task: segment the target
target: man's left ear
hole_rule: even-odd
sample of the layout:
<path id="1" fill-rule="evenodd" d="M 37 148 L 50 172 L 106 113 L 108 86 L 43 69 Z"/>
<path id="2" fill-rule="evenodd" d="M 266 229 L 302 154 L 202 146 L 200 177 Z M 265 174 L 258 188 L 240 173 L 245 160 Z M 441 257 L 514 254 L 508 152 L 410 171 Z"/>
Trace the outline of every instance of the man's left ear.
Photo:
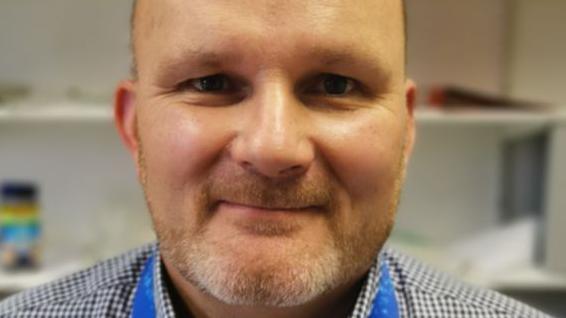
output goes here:
<path id="1" fill-rule="evenodd" d="M 416 135 L 415 115 L 416 99 L 416 95 L 417 91 L 415 82 L 411 79 L 407 79 L 405 85 L 405 99 L 407 114 L 407 131 L 405 149 L 405 158 L 406 164 L 409 159 L 412 152 L 415 141 Z"/>

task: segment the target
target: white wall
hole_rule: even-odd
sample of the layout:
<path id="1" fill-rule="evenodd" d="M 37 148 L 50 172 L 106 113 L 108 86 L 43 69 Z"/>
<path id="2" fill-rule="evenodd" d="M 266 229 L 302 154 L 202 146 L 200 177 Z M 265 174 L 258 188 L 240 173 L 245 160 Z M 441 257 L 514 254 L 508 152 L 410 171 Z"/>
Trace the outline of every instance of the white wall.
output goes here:
<path id="1" fill-rule="evenodd" d="M 59 95 L 74 87 L 78 87 L 88 95 L 109 97 L 117 80 L 128 74 L 129 66 L 129 45 L 128 32 L 130 1 L 108 0 L 85 1 L 69 0 L 1 0 L 0 5 L 0 82 L 19 82 L 31 85 L 42 94 Z"/>
<path id="2" fill-rule="evenodd" d="M 126 75 L 129 69 L 128 28 L 131 0 L 106 0 L 88 1 L 66 0 L 0 0 L 0 44 L 2 48 L 0 59 L 0 81 L 12 81 L 28 83 L 42 92 L 63 93 L 72 87 L 78 87 L 89 94 L 109 96 L 116 81 Z M 409 72 L 424 89 L 430 85 L 451 83 L 494 92 L 501 90 L 503 70 L 501 61 L 504 55 L 505 19 L 504 0 L 484 0 L 464 1 L 442 0 L 407 0 L 410 21 Z"/>
<path id="3" fill-rule="evenodd" d="M 503 135 L 501 127 L 474 125 L 464 127 L 457 125 L 441 125 L 419 124 L 418 128 L 417 143 L 410 164 L 397 220 L 396 231 L 402 235 L 409 233 L 426 239 L 431 243 L 449 243 L 457 239 L 462 239 L 496 224 L 498 218 L 500 175 L 501 144 Z"/>
<path id="4" fill-rule="evenodd" d="M 409 75 L 415 79 L 422 89 L 423 93 L 432 85 L 453 84 L 479 90 L 496 93 L 502 91 L 504 80 L 505 54 L 507 13 L 506 8 L 506 0 L 481 0 L 465 1 L 443 0 L 408 0 L 409 32 Z"/>
<path id="5" fill-rule="evenodd" d="M 464 1 L 442 0 L 408 0 L 410 45 L 409 50 L 409 74 L 418 81 L 423 92 L 432 85 L 451 83 L 492 92 L 509 92 L 514 96 L 561 103 L 565 100 L 566 66 L 566 41 L 562 40 L 566 34 L 566 0 L 484 0 Z M 0 0 L 0 82 L 21 82 L 30 84 L 42 93 L 61 94 L 73 87 L 78 87 L 89 95 L 109 97 L 117 80 L 127 75 L 129 67 L 128 28 L 131 0 L 106 0 L 88 1 L 66 0 Z"/>
<path id="6" fill-rule="evenodd" d="M 508 88 L 513 96 L 540 101 L 554 103 L 566 107 L 566 0 L 515 0 L 515 10 L 513 22 L 514 26 L 511 37 L 510 62 Z"/>

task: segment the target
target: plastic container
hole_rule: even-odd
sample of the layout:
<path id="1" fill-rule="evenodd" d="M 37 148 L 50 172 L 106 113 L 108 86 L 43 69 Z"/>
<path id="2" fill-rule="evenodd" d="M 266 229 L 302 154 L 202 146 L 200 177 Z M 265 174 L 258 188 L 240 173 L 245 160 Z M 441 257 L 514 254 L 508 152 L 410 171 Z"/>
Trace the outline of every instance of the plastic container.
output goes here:
<path id="1" fill-rule="evenodd" d="M 39 209 L 37 201 L 38 193 L 36 186 L 32 184 L 11 182 L 3 184 L 1 188 L 0 209 L 0 266 L 7 270 L 13 270 L 26 269 L 38 267 L 40 262 L 39 253 L 40 224 L 39 219 Z"/>

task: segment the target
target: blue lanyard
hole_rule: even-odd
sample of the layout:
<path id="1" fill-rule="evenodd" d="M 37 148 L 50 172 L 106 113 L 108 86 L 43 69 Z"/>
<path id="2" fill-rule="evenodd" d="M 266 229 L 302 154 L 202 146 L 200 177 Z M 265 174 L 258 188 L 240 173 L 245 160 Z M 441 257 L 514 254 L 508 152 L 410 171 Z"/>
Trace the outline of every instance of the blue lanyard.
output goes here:
<path id="1" fill-rule="evenodd" d="M 155 264 L 155 257 L 151 256 L 147 261 L 145 265 L 136 289 L 131 318 L 153 318 L 157 317 L 156 312 L 154 296 L 154 278 L 153 271 Z M 369 318 L 399 318 L 399 313 L 394 288 L 387 266 L 383 264 L 380 269 L 381 273 L 380 279 L 379 290 L 373 302 L 373 307 Z"/>
<path id="2" fill-rule="evenodd" d="M 154 279 L 153 270 L 155 266 L 155 257 L 152 255 L 146 262 L 143 271 L 141 275 L 136 289 L 131 318 L 156 318 L 156 313 L 154 297 Z"/>
<path id="3" fill-rule="evenodd" d="M 372 318 L 399 318 L 399 310 L 395 294 L 395 289 L 391 278 L 389 273 L 389 269 L 387 265 L 383 263 L 380 268 L 380 274 L 379 289 L 377 294 L 373 301 L 373 305 L 371 313 L 369 317 Z"/>

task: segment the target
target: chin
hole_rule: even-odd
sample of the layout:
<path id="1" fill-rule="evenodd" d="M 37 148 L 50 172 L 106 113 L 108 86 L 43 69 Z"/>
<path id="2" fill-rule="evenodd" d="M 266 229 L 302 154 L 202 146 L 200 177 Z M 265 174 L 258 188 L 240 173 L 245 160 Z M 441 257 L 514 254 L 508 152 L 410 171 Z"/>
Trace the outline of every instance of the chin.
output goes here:
<path id="1" fill-rule="evenodd" d="M 204 238 L 200 240 L 193 240 L 182 249 L 177 249 L 173 258 L 175 267 L 190 284 L 207 294 L 226 304 L 242 306 L 287 307 L 298 306 L 309 302 L 342 283 L 344 271 L 341 253 L 332 243 L 321 247 L 311 244 L 300 244 L 289 238 L 262 238 L 252 244 L 248 240 L 248 244 L 236 240 L 226 243 L 219 243 Z"/>

